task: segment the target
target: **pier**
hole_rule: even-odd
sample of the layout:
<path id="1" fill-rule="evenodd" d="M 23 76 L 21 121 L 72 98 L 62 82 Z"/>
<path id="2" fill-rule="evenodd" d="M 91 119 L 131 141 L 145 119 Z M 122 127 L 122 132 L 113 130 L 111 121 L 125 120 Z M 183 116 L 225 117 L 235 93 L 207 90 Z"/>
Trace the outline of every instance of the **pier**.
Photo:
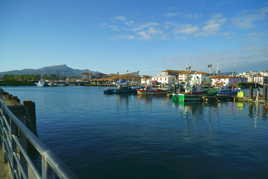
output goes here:
<path id="1" fill-rule="evenodd" d="M 20 179 L 39 179 L 62 178 L 67 179 L 76 178 L 74 174 L 62 163 L 60 159 L 52 153 L 50 149 L 39 140 L 37 136 L 36 123 L 35 104 L 31 101 L 24 101 L 22 104 L 18 98 L 0 89 L 0 140 L 1 144 L 0 151 L 0 178 L 9 179 L 9 178 Z"/>

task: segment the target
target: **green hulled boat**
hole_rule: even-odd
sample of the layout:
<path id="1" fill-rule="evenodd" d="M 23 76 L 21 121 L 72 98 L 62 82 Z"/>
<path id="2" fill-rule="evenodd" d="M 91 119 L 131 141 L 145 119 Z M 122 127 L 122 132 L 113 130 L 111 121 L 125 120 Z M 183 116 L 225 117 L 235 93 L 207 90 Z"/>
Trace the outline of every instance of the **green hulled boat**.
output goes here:
<path id="1" fill-rule="evenodd" d="M 173 94 L 172 99 L 175 102 L 180 102 L 178 103 L 185 102 L 202 102 L 202 96 L 204 95 L 200 94 Z"/>

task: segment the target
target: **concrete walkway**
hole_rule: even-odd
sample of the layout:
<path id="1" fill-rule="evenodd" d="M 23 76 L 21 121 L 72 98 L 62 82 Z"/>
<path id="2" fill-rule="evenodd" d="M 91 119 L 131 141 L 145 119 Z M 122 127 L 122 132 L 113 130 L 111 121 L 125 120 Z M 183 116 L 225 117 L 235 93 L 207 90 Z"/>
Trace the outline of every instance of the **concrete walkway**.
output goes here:
<path id="1" fill-rule="evenodd" d="M 9 174 L 9 170 L 8 165 L 9 164 L 5 163 L 4 162 L 3 156 L 2 149 L 0 149 L 0 179 L 9 179 L 11 178 Z"/>

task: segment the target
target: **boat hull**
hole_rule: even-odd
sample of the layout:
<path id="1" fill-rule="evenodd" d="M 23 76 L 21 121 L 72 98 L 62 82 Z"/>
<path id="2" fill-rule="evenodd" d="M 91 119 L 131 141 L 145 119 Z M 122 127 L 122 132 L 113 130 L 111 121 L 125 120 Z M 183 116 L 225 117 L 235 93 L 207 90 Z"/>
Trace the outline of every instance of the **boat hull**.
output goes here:
<path id="1" fill-rule="evenodd" d="M 104 91 L 104 94 L 110 95 L 115 94 L 120 94 L 118 95 L 123 94 L 129 95 L 136 94 L 137 94 L 137 91 L 134 89 L 126 89 L 128 90 L 122 89 L 124 90 L 120 89 L 108 89 Z"/>
<path id="2" fill-rule="evenodd" d="M 138 89 L 137 92 L 138 95 L 167 95 L 167 91 L 158 89 L 149 90 L 143 89 Z"/>
<path id="3" fill-rule="evenodd" d="M 202 99 L 203 95 L 201 94 L 174 94 L 172 98 L 174 100 L 172 101 L 179 102 L 201 102 L 203 101 L 203 97 Z"/>

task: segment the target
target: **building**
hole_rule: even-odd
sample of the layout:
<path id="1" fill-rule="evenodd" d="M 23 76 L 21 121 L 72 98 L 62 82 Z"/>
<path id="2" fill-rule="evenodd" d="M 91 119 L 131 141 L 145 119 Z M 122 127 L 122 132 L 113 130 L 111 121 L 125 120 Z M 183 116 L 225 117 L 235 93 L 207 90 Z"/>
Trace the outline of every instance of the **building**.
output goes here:
<path id="1" fill-rule="evenodd" d="M 141 85 L 150 86 L 152 82 L 152 77 L 151 76 L 143 75 L 141 78 Z"/>
<path id="2" fill-rule="evenodd" d="M 210 79 L 208 77 L 208 73 L 204 72 L 199 72 L 195 71 L 197 72 L 192 72 L 189 78 L 190 78 L 190 83 L 192 86 L 195 85 L 201 85 L 205 83 L 209 83 L 210 81 Z"/>
<path id="3" fill-rule="evenodd" d="M 159 83 L 164 85 L 168 85 L 172 84 L 176 82 L 176 73 L 172 72 L 171 72 L 168 70 L 164 71 L 161 72 L 157 75 L 153 77 L 152 76 L 152 81 L 155 81 Z"/>
<path id="4" fill-rule="evenodd" d="M 268 77 L 268 70 L 264 71 L 262 71 L 261 70 L 260 75 L 267 77 Z"/>
<path id="5" fill-rule="evenodd" d="M 264 83 L 265 78 L 268 77 L 268 71 L 256 71 L 252 72 L 245 72 L 240 75 L 248 79 L 246 80 L 251 83 L 255 83 L 258 84 L 263 85 Z"/>
<path id="6" fill-rule="evenodd" d="M 247 78 L 243 77 L 235 76 L 223 76 L 219 75 L 217 76 L 210 76 L 211 81 L 211 85 L 214 87 L 230 87 L 235 86 L 238 84 L 236 83 L 243 82 L 247 82 Z"/>
<path id="7" fill-rule="evenodd" d="M 191 85 L 200 85 L 205 81 L 209 80 L 208 77 L 208 73 L 204 72 L 193 71 L 177 70 L 167 70 L 160 72 L 160 73 L 152 78 L 152 81 L 157 81 L 158 83 L 165 84 L 179 83 L 183 83 L 187 82 L 187 81 L 191 83 Z"/>

